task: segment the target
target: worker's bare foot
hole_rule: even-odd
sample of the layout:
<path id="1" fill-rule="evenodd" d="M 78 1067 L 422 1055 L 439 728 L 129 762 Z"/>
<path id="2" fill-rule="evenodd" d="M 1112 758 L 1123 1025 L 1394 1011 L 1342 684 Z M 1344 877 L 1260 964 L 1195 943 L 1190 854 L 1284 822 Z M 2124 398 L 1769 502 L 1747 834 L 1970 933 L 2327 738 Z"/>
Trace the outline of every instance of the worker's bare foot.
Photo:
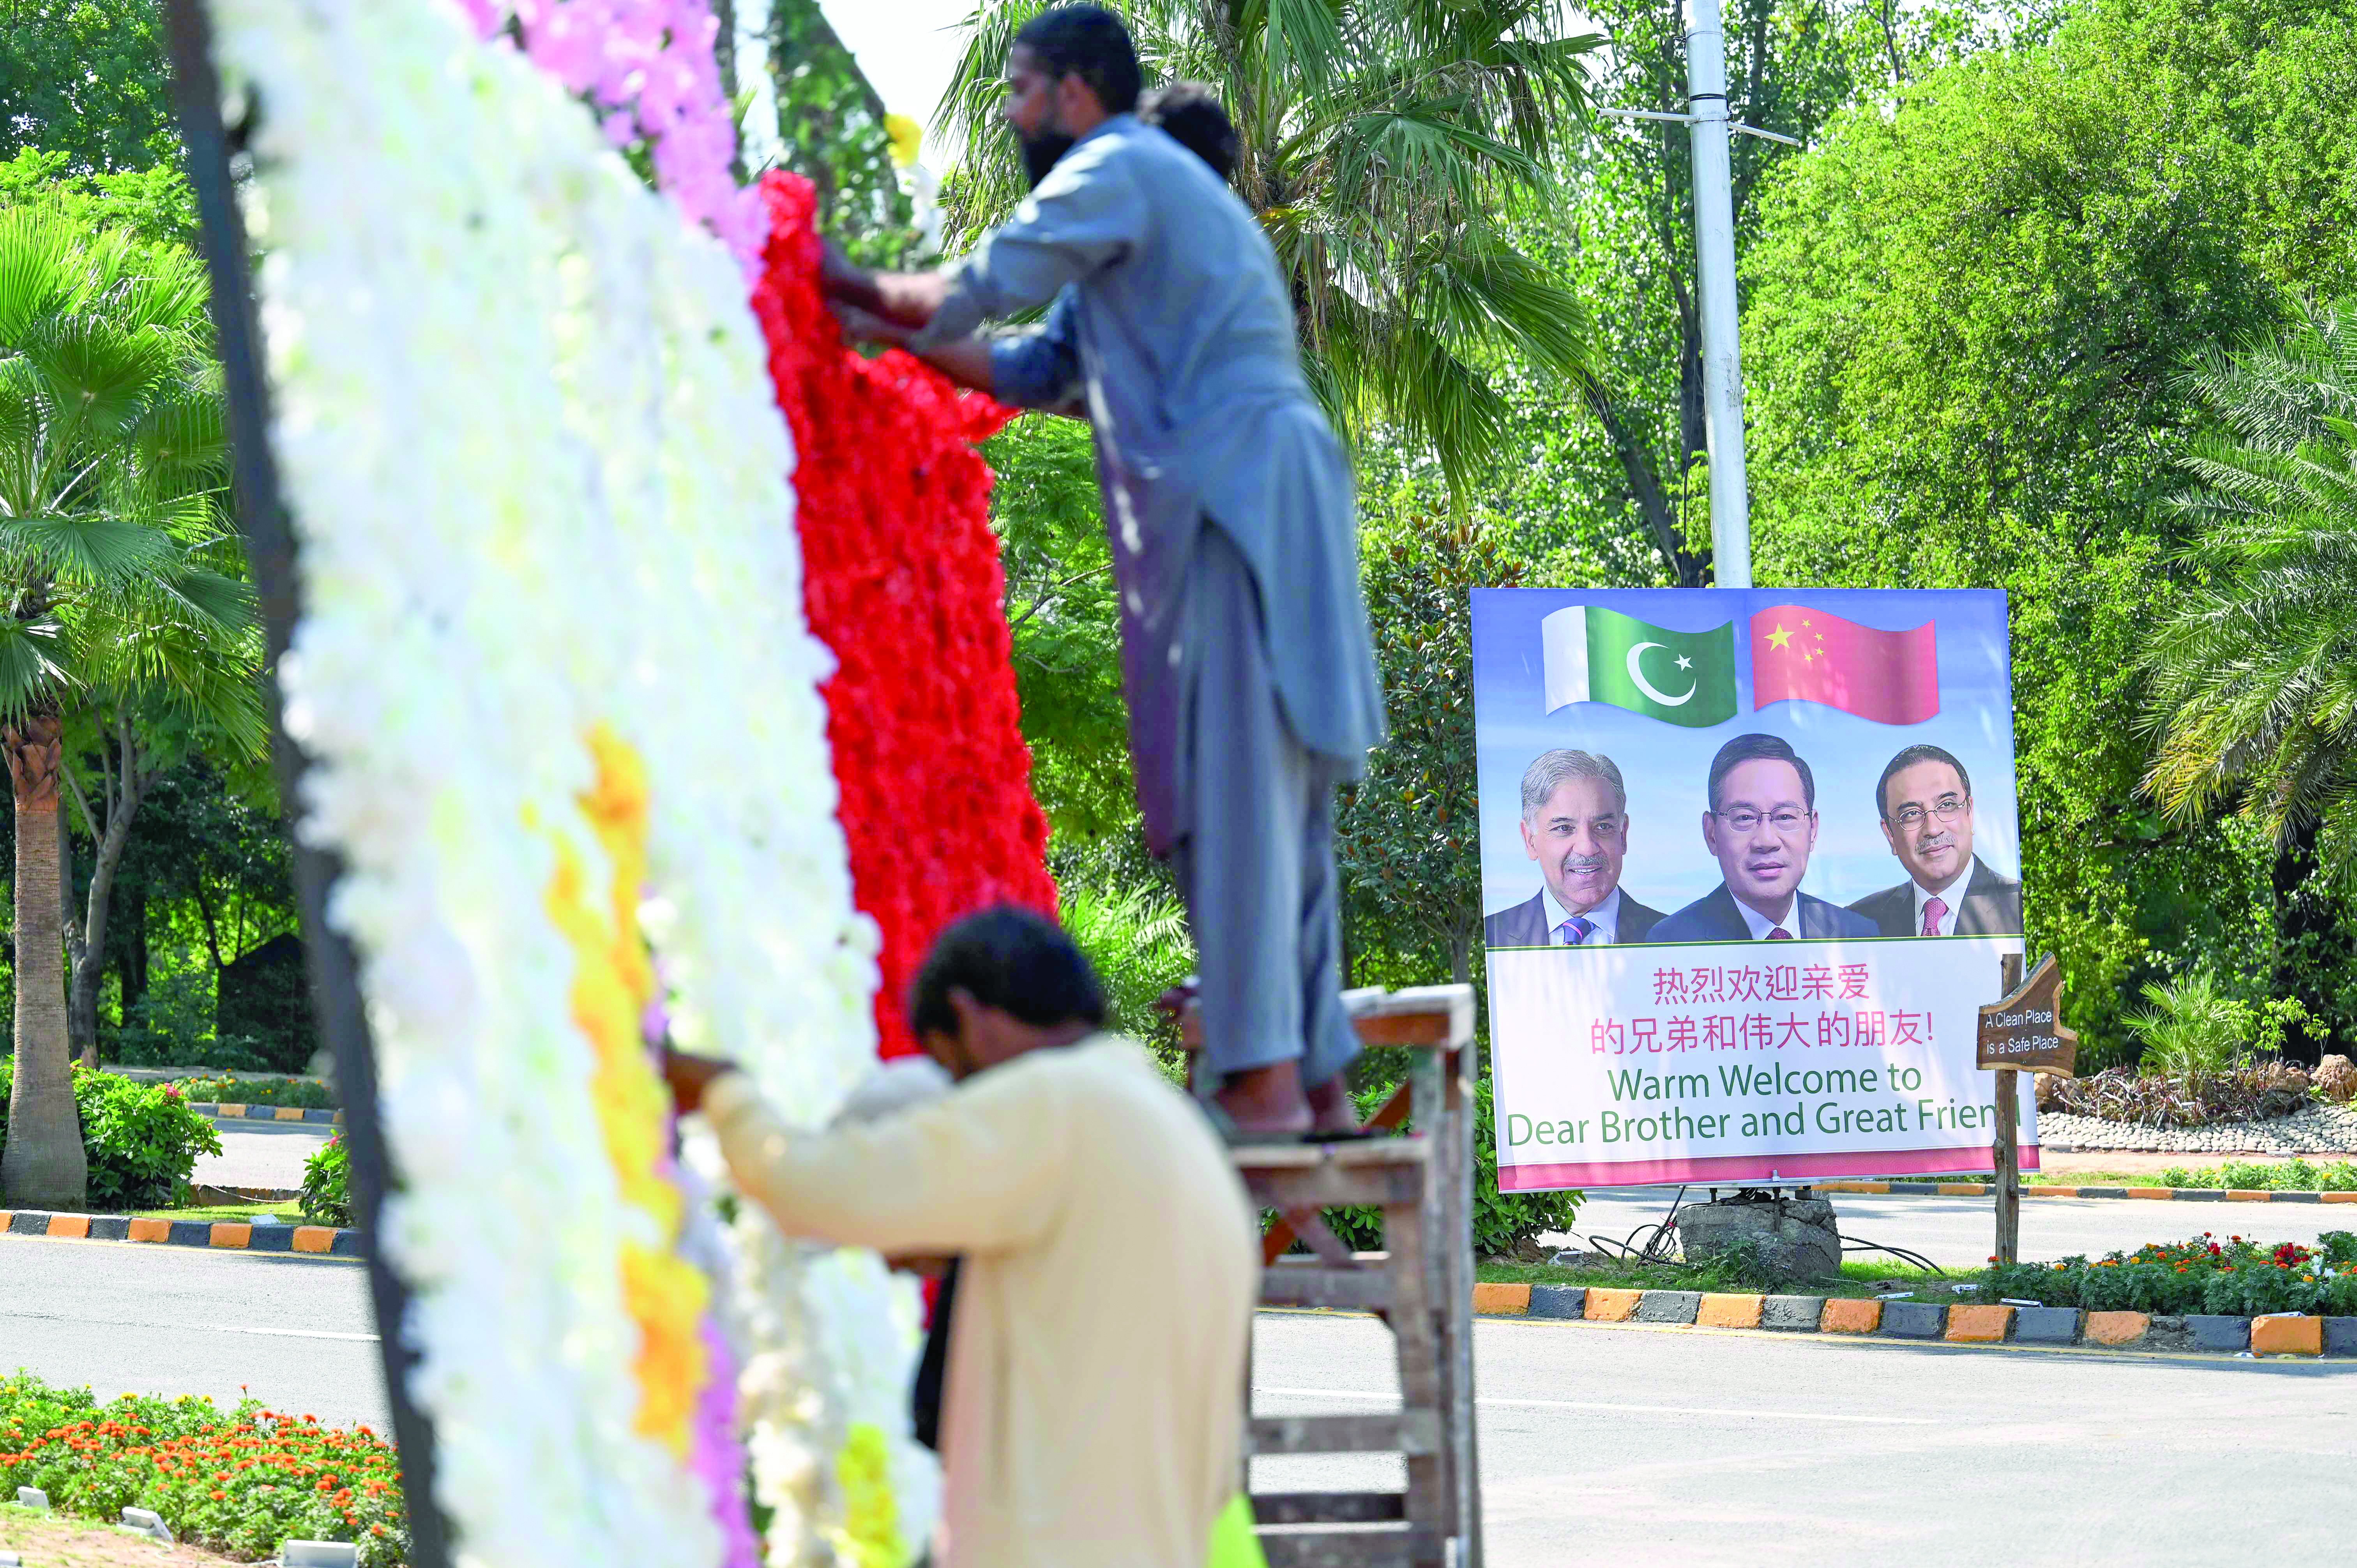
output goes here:
<path id="1" fill-rule="evenodd" d="M 1349 1092 L 1346 1075 L 1338 1073 L 1322 1083 L 1306 1088 L 1305 1096 L 1312 1113 L 1312 1132 L 1323 1134 L 1354 1133 L 1363 1130 L 1355 1105 Z"/>
<path id="2" fill-rule="evenodd" d="M 1314 1122 L 1313 1111 L 1299 1080 L 1297 1063 L 1288 1060 L 1231 1074 L 1213 1098 L 1242 1136 L 1297 1136 L 1310 1130 Z"/>

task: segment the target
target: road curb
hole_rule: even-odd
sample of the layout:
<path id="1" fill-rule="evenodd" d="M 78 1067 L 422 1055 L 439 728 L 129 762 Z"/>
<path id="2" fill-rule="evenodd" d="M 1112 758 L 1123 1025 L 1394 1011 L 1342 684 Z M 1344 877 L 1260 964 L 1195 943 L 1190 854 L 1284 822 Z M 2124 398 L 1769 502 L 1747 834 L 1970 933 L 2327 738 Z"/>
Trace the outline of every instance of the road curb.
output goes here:
<path id="1" fill-rule="evenodd" d="M 319 1226 L 240 1222 L 225 1222 L 48 1212 L 0 1210 L 0 1233 L 49 1239 L 98 1240 L 189 1248 L 356 1258 L 365 1257 L 363 1232 L 359 1230 Z"/>
<path id="2" fill-rule="evenodd" d="M 229 1102 L 190 1102 L 188 1109 L 214 1120 L 244 1120 L 276 1122 L 301 1122 L 340 1126 L 344 1120 L 340 1109 L 282 1107 Z"/>
<path id="3" fill-rule="evenodd" d="M 2022 1187 L 2023 1197 L 2166 1200 L 2206 1202 L 2276 1202 L 2357 1204 L 2357 1191 L 2334 1192 L 2203 1188 L 2068 1187 L 2038 1185 Z M 1994 1184 L 1894 1181 L 1849 1181 L 1813 1184 L 1814 1192 L 1880 1195 L 1946 1196 L 1981 1197 L 1994 1194 Z"/>
<path id="4" fill-rule="evenodd" d="M 1991 1347 L 2061 1348 L 2136 1353 L 2249 1354 L 2257 1359 L 2357 1359 L 2357 1316 L 2265 1316 L 2257 1318 L 2215 1316 L 2167 1316 L 2131 1312 L 2087 1312 L 2072 1308 L 1878 1298 L 1719 1294 L 1679 1291 L 1484 1283 L 1476 1286 L 1475 1315 L 1723 1331 L 1761 1330 L 1761 1337 L 1796 1333 Z"/>

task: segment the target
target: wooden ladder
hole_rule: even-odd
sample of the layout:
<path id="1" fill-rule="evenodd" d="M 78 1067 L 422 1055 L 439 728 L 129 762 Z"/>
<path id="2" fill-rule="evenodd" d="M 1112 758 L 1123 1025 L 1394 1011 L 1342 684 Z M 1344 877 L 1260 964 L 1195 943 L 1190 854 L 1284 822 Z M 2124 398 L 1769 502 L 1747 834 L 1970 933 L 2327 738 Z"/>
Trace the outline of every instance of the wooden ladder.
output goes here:
<path id="1" fill-rule="evenodd" d="M 1355 1142 L 1240 1145 L 1232 1154 L 1254 1202 L 1282 1211 L 1370 1205 L 1383 1211 L 1384 1251 L 1346 1253 L 1321 1223 L 1309 1228 L 1310 1257 L 1279 1257 L 1292 1232 L 1281 1218 L 1273 1228 L 1260 1299 L 1264 1306 L 1374 1311 L 1393 1330 L 1403 1405 L 1392 1412 L 1249 1418 L 1245 1460 L 1256 1455 L 1398 1452 L 1406 1465 L 1406 1488 L 1397 1492 L 1264 1492 L 1252 1495 L 1260 1542 L 1271 1568 L 1480 1568 L 1481 1558 L 1472 1362 L 1473 993 L 1466 984 L 1385 992 L 1377 988 L 1343 993 L 1363 1044 L 1416 1048 L 1408 1082 L 1376 1122 L 1395 1128 L 1405 1110 L 1415 1133 Z M 1200 1031 L 1190 1013 L 1183 1033 L 1189 1050 L 1200 1047 Z"/>

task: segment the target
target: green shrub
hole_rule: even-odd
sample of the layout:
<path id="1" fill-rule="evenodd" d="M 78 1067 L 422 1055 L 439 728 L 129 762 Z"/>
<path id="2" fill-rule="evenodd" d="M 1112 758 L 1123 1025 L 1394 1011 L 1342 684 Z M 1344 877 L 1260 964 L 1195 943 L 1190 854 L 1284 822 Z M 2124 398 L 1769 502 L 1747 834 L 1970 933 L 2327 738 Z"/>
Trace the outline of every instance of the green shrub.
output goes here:
<path id="1" fill-rule="evenodd" d="M 298 1196 L 299 1208 L 305 1219 L 314 1224 L 350 1227 L 355 1223 L 350 1185 L 349 1148 L 340 1132 L 307 1158 Z"/>
<path id="2" fill-rule="evenodd" d="M 1509 1256 L 1543 1233 L 1566 1231 L 1574 1222 L 1584 1194 L 1577 1190 L 1501 1194 L 1497 1187 L 1496 1145 L 1491 1083 L 1486 1076 L 1477 1084 L 1474 1142 L 1473 1246 L 1477 1256 Z M 1354 1251 L 1374 1251 L 1383 1247 L 1381 1209 L 1366 1207 L 1330 1210 L 1324 1217 L 1339 1239 Z M 1358 1091 L 1360 1114 L 1372 1117 L 1392 1092 L 1390 1087 L 1378 1084 Z"/>
<path id="3" fill-rule="evenodd" d="M 2300 1191 L 2357 1191 L 2357 1165 L 2344 1160 L 2316 1166 L 2298 1158 L 2279 1163 L 2251 1163 L 2229 1161 L 2218 1166 L 2194 1169 L 2174 1166 L 2162 1171 L 2157 1179 L 2161 1186 L 2174 1187 Z"/>
<path id="4" fill-rule="evenodd" d="M 2357 1316 L 2357 1235 L 2334 1231 L 2320 1238 L 2316 1249 L 2288 1242 L 2269 1246 L 2232 1236 L 2222 1241 L 2210 1232 L 2182 1243 L 2149 1244 L 2130 1254 L 2115 1251 L 2097 1261 L 2076 1256 L 2050 1264 L 2019 1264 L 1990 1268 L 1984 1285 L 1985 1299 L 2028 1300 L 2094 1311 L 2124 1310 L 2169 1315 L 2204 1314 L 2247 1316 L 2285 1312 Z"/>
<path id="5" fill-rule="evenodd" d="M 1148 884 L 1105 894 L 1085 885 L 1069 884 L 1060 890 L 1060 917 L 1065 930 L 1086 955 L 1103 985 L 1111 1012 L 1110 1027 L 1147 1044 L 1171 1071 L 1179 1054 L 1176 1024 L 1153 1006 L 1162 992 L 1182 982 L 1194 968 L 1196 952 L 1178 898 Z"/>
<path id="6" fill-rule="evenodd" d="M 311 1109 L 336 1109 L 339 1102 L 331 1089 L 317 1080 L 302 1078 L 244 1079 L 226 1077 L 199 1078 L 178 1079 L 175 1084 L 192 1103 L 226 1103 Z"/>
<path id="7" fill-rule="evenodd" d="M 198 1155 L 222 1152 L 211 1120 L 193 1112 L 186 1097 L 175 1086 L 137 1082 L 112 1073 L 87 1070 L 78 1063 L 73 1068 L 73 1087 L 88 1169 L 88 1202 L 94 1211 L 111 1211 L 170 1207 L 183 1200 Z M 0 1146 L 5 1146 L 13 1062 L 0 1059 Z"/>
<path id="8" fill-rule="evenodd" d="M 405 1562 L 409 1541 L 393 1446 L 365 1425 L 349 1429 L 323 1427 L 313 1417 L 279 1414 L 249 1399 L 226 1414 L 206 1399 L 121 1398 L 102 1405 L 87 1389 L 59 1389 L 21 1371 L 0 1379 L 0 1495 L 20 1487 L 39 1487 L 60 1513 L 113 1521 L 127 1505 L 153 1509 L 180 1538 L 253 1561 L 274 1555 L 287 1538 L 356 1541 L 362 1568 L 394 1568 Z"/>

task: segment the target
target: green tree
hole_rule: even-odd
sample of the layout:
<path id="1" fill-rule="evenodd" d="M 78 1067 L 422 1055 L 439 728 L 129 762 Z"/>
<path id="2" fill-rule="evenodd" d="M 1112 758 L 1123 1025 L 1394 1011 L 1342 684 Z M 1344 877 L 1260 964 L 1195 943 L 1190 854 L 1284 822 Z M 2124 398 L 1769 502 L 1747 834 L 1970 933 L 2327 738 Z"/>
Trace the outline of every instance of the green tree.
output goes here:
<path id="1" fill-rule="evenodd" d="M 1551 164 L 1586 108 L 1582 59 L 1599 39 L 1568 34 L 1559 0 L 1320 0 L 1286 5 L 1204 5 L 1190 0 L 1146 0 L 1125 8 L 1150 77 L 1204 79 L 1219 90 L 1240 132 L 1237 190 L 1260 217 L 1292 286 L 1306 368 L 1331 415 L 1353 432 L 1387 421 L 1435 451 L 1452 479 L 1462 482 L 1484 467 L 1507 411 L 1488 363 L 1502 353 L 1566 376 L 1585 367 L 1587 345 L 1580 304 L 1512 244 L 1501 213 L 1512 196 L 1555 200 Z M 1025 185 L 1014 141 L 995 120 L 1012 37 L 1048 0 L 995 0 L 976 11 L 945 108 L 966 149 L 947 193 L 952 231 L 970 236 L 1010 210 Z"/>
<path id="2" fill-rule="evenodd" d="M 2219 428 L 2194 440 L 2185 462 L 2196 483 L 2172 501 L 2172 510 L 2202 532 L 2186 556 L 2196 575 L 2153 635 L 2143 663 L 2150 677 L 2149 715 L 2159 742 L 2145 783 L 2174 821 L 2194 822 L 2228 801 L 2265 830 L 2275 848 L 2271 879 L 2278 902 L 2276 983 L 2287 994 L 2309 973 L 2349 970 L 2351 949 L 2341 893 L 2357 875 L 2357 305 L 2307 310 L 2288 331 L 2232 351 L 2214 346 L 2201 358 L 2190 381 Z"/>
<path id="3" fill-rule="evenodd" d="M 769 48 L 784 166 L 813 182 L 820 229 L 838 237 L 859 263 L 876 267 L 909 265 L 922 248 L 909 200 L 901 189 L 887 126 L 886 107 L 814 0 L 777 0 L 770 12 Z"/>
<path id="4" fill-rule="evenodd" d="M 159 7 L 155 0 L 7 0 L 5 26 L 0 26 L 0 158 L 10 158 L 30 146 L 64 154 L 78 171 L 127 170 L 178 163 L 179 145 L 170 94 Z"/>
<path id="5" fill-rule="evenodd" d="M 226 450 L 217 373 L 210 362 L 201 269 L 183 252 L 139 247 L 120 231 L 93 236 L 46 212 L 22 209 L 0 214 L 0 578 L 7 587 L 6 615 L 0 618 L 0 740 L 13 781 L 15 832 L 15 1060 L 9 1140 L 0 1157 L 0 1184 L 9 1201 L 29 1207 L 81 1207 L 85 1178 L 68 1071 L 70 1031 L 61 960 L 66 920 L 60 792 L 69 722 L 98 719 L 116 740 L 103 809 L 89 812 L 101 856 L 80 935 L 89 953 L 103 952 L 107 887 L 155 757 L 131 725 L 164 720 L 215 729 L 248 749 L 259 748 L 258 637 L 236 547 L 220 523 Z"/>
<path id="6" fill-rule="evenodd" d="M 2063 956 L 2074 1025 L 2117 1041 L 2123 990 L 2193 961 L 2264 984 L 2274 918 L 2264 849 L 2214 825 L 2170 822 L 2139 795 L 2148 748 L 2130 720 L 2141 708 L 2137 658 L 2168 599 L 2185 523 L 2164 509 L 2200 414 L 2180 371 L 2205 347 L 2272 327 L 2306 287 L 2344 290 L 2354 281 L 2357 142 L 2335 96 L 2357 75 L 2357 15 L 2320 0 L 2090 0 L 2041 40 L 1976 54 L 1911 80 L 1891 102 L 1852 110 L 1767 178 L 1759 236 L 1747 256 L 1746 341 L 1760 578 L 1765 583 L 2004 587 L 2011 596 L 2018 769 L 2031 937 Z"/>

